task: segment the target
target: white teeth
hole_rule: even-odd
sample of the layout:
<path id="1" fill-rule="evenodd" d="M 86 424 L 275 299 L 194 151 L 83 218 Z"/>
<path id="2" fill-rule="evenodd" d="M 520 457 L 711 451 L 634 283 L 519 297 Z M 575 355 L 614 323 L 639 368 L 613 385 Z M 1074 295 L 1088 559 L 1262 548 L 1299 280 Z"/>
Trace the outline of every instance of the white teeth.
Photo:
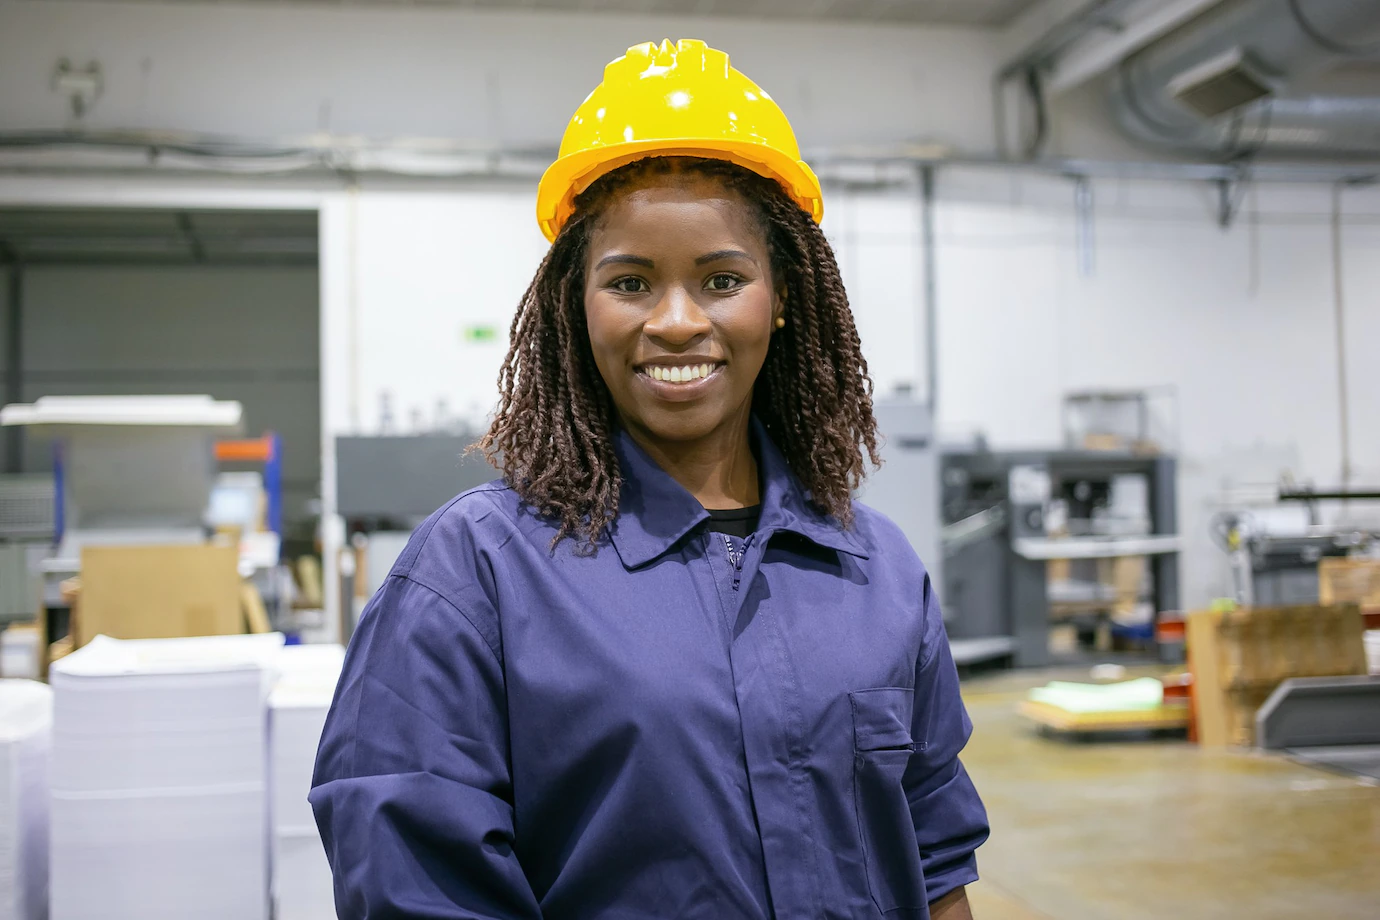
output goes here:
<path id="1" fill-rule="evenodd" d="M 652 378 L 659 381 L 675 383 L 683 383 L 709 376 L 714 371 L 714 365 L 710 364 L 679 367 L 649 366 L 645 368 L 645 373 Z"/>

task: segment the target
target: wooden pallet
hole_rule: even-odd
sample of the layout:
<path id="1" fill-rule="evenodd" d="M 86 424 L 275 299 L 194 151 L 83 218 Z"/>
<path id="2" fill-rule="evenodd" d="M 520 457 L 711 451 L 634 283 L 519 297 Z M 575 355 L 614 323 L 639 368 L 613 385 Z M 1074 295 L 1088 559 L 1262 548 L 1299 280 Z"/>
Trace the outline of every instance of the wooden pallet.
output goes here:
<path id="1" fill-rule="evenodd" d="M 1043 727 L 1054 731 L 1076 733 L 1109 733 L 1155 731 L 1186 728 L 1189 723 L 1189 708 L 1183 701 L 1167 704 L 1154 709 L 1079 713 L 1070 712 L 1048 703 L 1026 700 L 1019 704 L 1018 713 Z"/>

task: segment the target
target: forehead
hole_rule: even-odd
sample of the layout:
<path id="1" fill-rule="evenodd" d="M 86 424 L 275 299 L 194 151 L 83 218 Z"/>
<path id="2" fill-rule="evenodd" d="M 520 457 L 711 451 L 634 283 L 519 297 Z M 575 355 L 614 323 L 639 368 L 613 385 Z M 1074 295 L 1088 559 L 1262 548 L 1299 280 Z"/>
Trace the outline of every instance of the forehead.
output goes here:
<path id="1" fill-rule="evenodd" d="M 694 246 L 710 239 L 733 242 L 742 247 L 763 248 L 765 240 L 755 209 L 739 194 L 714 178 L 692 174 L 671 174 L 646 177 L 616 193 L 607 204 L 594 227 L 591 243 L 594 249 L 638 243 L 641 248 Z"/>

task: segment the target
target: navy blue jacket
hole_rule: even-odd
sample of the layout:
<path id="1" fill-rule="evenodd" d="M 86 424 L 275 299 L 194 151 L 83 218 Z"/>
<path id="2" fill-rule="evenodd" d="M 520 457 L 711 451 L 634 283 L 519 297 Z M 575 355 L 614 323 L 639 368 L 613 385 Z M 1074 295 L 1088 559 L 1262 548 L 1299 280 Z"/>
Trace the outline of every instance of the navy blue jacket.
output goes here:
<path id="1" fill-rule="evenodd" d="M 359 622 L 321 743 L 311 799 L 334 874 L 338 912 L 348 920 L 495 918 L 566 920 L 927 917 L 927 903 L 977 878 L 974 851 L 989 834 L 984 808 L 958 757 L 971 732 L 931 582 L 907 540 L 886 517 L 860 504 L 849 531 L 811 509 L 778 449 L 753 425 L 764 495 L 760 525 L 745 547 L 706 530 L 708 514 L 623 433 L 617 448 L 625 481 L 618 520 L 594 556 L 565 539 L 552 551 L 553 528 L 499 481 L 460 495 L 422 524 Z"/>

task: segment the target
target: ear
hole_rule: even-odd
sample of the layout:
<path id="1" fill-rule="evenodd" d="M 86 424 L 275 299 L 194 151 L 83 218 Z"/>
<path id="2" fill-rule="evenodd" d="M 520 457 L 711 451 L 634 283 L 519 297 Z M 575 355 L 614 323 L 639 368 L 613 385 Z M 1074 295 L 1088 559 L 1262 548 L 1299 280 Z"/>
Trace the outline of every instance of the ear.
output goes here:
<path id="1" fill-rule="evenodd" d="M 778 286 L 774 292 L 772 315 L 772 323 L 774 327 L 777 320 L 785 315 L 787 303 L 788 291 L 786 286 L 783 284 Z"/>

